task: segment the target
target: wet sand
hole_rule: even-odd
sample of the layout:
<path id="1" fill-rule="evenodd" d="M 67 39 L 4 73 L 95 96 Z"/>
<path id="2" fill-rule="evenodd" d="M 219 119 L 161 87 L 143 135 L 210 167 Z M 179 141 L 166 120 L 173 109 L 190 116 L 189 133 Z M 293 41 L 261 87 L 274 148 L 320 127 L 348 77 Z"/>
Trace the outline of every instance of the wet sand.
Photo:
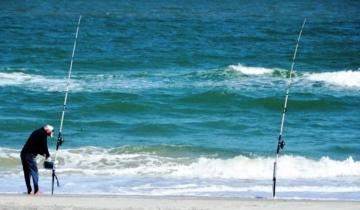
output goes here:
<path id="1" fill-rule="evenodd" d="M 37 209 L 60 210 L 110 209 L 127 210 L 246 210 L 284 210 L 288 209 L 295 210 L 311 209 L 322 210 L 360 210 L 360 201 L 319 201 L 307 200 L 253 199 L 223 198 L 201 197 L 166 197 L 144 196 L 116 196 L 94 195 L 42 195 L 36 196 L 22 195 L 2 194 L 0 197 L 0 209 L 5 210 L 18 210 L 22 209 L 31 210 Z"/>

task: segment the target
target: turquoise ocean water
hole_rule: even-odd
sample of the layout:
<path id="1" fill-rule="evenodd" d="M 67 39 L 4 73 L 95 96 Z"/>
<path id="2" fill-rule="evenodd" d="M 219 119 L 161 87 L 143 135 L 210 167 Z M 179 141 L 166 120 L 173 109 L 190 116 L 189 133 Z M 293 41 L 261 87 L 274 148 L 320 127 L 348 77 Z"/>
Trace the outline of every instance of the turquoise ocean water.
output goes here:
<path id="1" fill-rule="evenodd" d="M 236 1 L 113 1 L 0 1 L 0 193 L 20 193 L 25 191 L 19 152 L 31 132 L 47 123 L 59 128 L 67 75 L 78 16 L 83 15 L 75 57 L 63 133 L 65 141 L 59 152 L 57 170 L 61 185 L 54 193 L 63 194 L 184 195 L 232 197 L 258 197 L 271 198 L 272 174 L 287 79 L 297 38 L 303 19 L 307 20 L 300 43 L 289 99 L 284 134 L 286 145 L 278 160 L 278 180 L 277 197 L 282 198 L 337 199 L 360 200 L 360 58 L 360 3 L 356 1 Z M 40 169 L 40 188 L 46 193 L 50 193 L 51 173 Z M 55 139 L 49 141 L 50 153 L 54 153 Z M 40 167 L 42 159 L 38 158 Z"/>

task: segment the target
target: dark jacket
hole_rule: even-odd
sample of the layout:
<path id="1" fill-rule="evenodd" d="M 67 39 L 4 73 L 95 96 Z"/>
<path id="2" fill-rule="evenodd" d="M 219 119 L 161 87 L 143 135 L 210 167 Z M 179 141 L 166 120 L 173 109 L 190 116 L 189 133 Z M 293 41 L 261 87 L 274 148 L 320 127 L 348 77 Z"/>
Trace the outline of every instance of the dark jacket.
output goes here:
<path id="1" fill-rule="evenodd" d="M 39 154 L 41 155 L 45 155 L 46 158 L 50 157 L 49 151 L 48 150 L 47 139 L 47 135 L 44 129 L 42 128 L 36 129 L 38 130 L 33 131 L 22 149 L 21 154 L 30 154 L 28 153 L 35 155 L 35 156 Z"/>

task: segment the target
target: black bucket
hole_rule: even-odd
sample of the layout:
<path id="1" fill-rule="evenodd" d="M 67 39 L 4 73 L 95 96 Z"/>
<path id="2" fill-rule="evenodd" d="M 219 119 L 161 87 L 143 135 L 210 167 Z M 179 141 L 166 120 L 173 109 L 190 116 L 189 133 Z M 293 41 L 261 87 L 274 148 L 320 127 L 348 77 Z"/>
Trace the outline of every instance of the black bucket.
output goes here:
<path id="1" fill-rule="evenodd" d="M 47 169 L 53 169 L 54 165 L 55 164 L 51 161 L 44 161 L 44 168 Z"/>

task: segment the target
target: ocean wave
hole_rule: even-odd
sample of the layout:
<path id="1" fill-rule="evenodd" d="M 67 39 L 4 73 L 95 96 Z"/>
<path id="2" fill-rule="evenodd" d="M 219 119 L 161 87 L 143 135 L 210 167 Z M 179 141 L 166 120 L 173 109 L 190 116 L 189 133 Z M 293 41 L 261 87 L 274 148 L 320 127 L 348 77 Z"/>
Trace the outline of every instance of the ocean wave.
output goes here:
<path id="1" fill-rule="evenodd" d="M 66 80 L 57 78 L 50 77 L 34 74 L 29 74 L 22 72 L 7 72 L 9 73 L 0 72 L 0 86 L 19 86 L 34 90 L 43 91 L 63 91 L 65 90 Z M 70 89 L 77 90 L 77 91 L 81 90 L 81 85 L 78 83 L 80 82 L 72 81 L 70 83 Z"/>
<path id="2" fill-rule="evenodd" d="M 74 92 L 104 92 L 109 91 L 113 92 L 126 91 L 139 91 L 152 89 L 187 88 L 222 88 L 234 90 L 248 90 L 252 91 L 271 90 L 278 87 L 279 82 L 285 82 L 289 71 L 284 69 L 247 66 L 240 64 L 226 66 L 226 67 L 214 70 L 207 70 L 197 71 L 186 74 L 181 73 L 177 74 L 165 72 L 157 72 L 146 74 L 146 77 L 134 77 L 132 73 L 118 74 L 73 75 L 70 84 L 70 90 Z M 295 71 L 293 76 L 295 88 L 306 91 L 325 88 L 327 90 L 332 87 L 337 87 L 351 89 L 360 89 L 360 70 L 342 70 L 334 72 L 325 72 L 317 73 L 306 71 Z M 37 71 L 35 74 L 25 73 L 20 70 L 16 71 L 0 72 L 0 86 L 14 86 L 39 91 L 51 91 L 64 92 L 66 83 L 65 77 L 40 75 Z"/>
<path id="3" fill-rule="evenodd" d="M 111 176 L 139 176 L 184 178 L 201 178 L 242 179 L 271 179 L 274 157 L 250 157 L 242 155 L 235 156 L 231 158 L 223 158 L 207 155 L 203 155 L 199 157 L 187 155 L 174 157 L 163 152 L 158 154 L 158 150 L 152 150 L 148 148 L 135 150 L 132 147 L 108 149 L 95 147 L 85 147 L 76 149 L 64 149 L 59 151 L 57 161 L 57 169 L 60 173 Z M 346 177 L 360 177 L 360 162 L 354 160 L 351 156 L 344 160 L 334 160 L 328 157 L 323 157 L 319 159 L 315 160 L 300 156 L 283 155 L 278 159 L 278 177 L 281 179 L 308 179 Z M 5 169 L 10 173 L 20 173 L 19 151 L 12 149 L 0 148 L 0 167 Z M 41 163 L 41 157 L 38 162 Z"/>
<path id="4" fill-rule="evenodd" d="M 70 81 L 69 89 L 73 92 L 96 92 L 107 91 L 132 90 L 140 90 L 145 89 L 160 88 L 164 86 L 162 81 L 152 81 L 151 79 L 137 78 L 126 78 L 121 75 L 110 75 L 99 74 L 95 75 L 78 76 L 73 75 Z M 67 82 L 65 77 L 62 78 L 53 76 L 46 76 L 35 74 L 30 74 L 22 72 L 7 72 L 9 73 L 0 72 L 0 86 L 17 86 L 22 88 L 29 89 L 36 91 L 63 92 L 65 89 Z"/>
<path id="5" fill-rule="evenodd" d="M 208 91 L 201 93 L 196 94 L 183 97 L 184 98 L 179 99 L 180 102 L 191 103 L 196 103 L 213 104 L 223 105 L 230 102 L 236 101 L 236 99 L 240 97 L 240 96 L 233 92 L 220 90 L 221 91 L 217 91 L 211 90 L 213 91 Z"/>
<path id="6" fill-rule="evenodd" d="M 299 97 L 295 99 L 291 97 L 291 110 L 314 110 L 323 111 L 341 109 L 346 103 L 345 101 L 341 101 L 335 98 L 327 97 L 310 98 L 305 97 L 303 98 Z M 263 108 L 274 110 L 278 110 L 282 108 L 283 104 L 283 98 L 275 97 L 271 97 L 255 98 L 242 96 L 242 106 L 246 106 L 250 108 L 254 107 Z"/>
<path id="7" fill-rule="evenodd" d="M 219 179 L 157 178 L 138 177 L 92 176 L 75 175 L 69 176 L 65 176 L 64 174 L 58 173 L 61 185 L 60 188 L 56 188 L 56 194 L 79 194 L 130 195 L 178 196 L 199 196 L 226 197 L 271 198 L 272 192 L 271 182 L 264 180 L 247 180 L 233 179 L 229 180 Z M 283 199 L 304 199 L 321 200 L 325 199 L 346 200 L 359 200 L 359 196 L 360 188 L 357 179 L 347 180 L 331 179 L 329 180 L 279 180 L 277 188 L 277 196 Z M 6 177 L 0 176 L 0 181 L 2 184 L 1 193 L 7 193 L 21 192 L 25 188 L 22 177 Z M 41 188 L 43 192 L 50 192 L 51 188 L 51 173 L 46 174 L 41 174 Z"/>
<path id="8" fill-rule="evenodd" d="M 20 72 L 4 73 L 0 72 L 0 86 L 4 86 L 17 85 L 21 84 L 27 81 L 31 81 L 33 78 L 31 75 L 23 73 L 24 72 Z M 40 77 L 37 79 L 42 79 L 45 77 Z"/>
<path id="9" fill-rule="evenodd" d="M 241 64 L 236 64 L 238 65 L 230 65 L 229 64 L 228 69 L 245 75 L 268 75 L 273 74 L 275 70 L 274 69 L 270 69 L 261 67 L 251 67 L 245 66 Z"/>
<path id="10" fill-rule="evenodd" d="M 356 89 L 360 87 L 360 69 L 356 70 L 343 70 L 331 72 L 324 72 L 316 73 L 308 71 L 300 71 L 294 70 L 293 75 L 292 75 L 296 82 L 307 83 L 311 82 L 316 88 L 316 83 L 321 82 L 328 85 L 345 88 L 356 88 Z M 245 66 L 241 64 L 235 65 L 229 65 L 224 71 L 230 71 L 239 73 L 243 75 L 254 76 L 268 77 L 268 79 L 281 78 L 286 79 L 290 71 L 286 69 L 272 68 L 257 67 Z"/>
<path id="11" fill-rule="evenodd" d="M 275 96 L 267 96 L 261 97 L 255 96 L 250 96 L 243 94 L 239 94 L 235 91 L 225 90 L 210 90 L 212 91 L 207 91 L 185 96 L 179 99 L 178 102 L 181 103 L 195 104 L 199 105 L 203 104 L 209 106 L 242 106 L 240 107 L 251 109 L 255 107 L 278 111 L 282 108 L 284 101 L 283 97 Z M 317 110 L 321 111 L 334 110 L 343 108 L 347 104 L 346 100 L 340 100 L 337 98 L 328 96 L 326 97 L 321 96 L 315 97 L 310 97 L 313 95 L 301 95 L 295 98 L 291 98 L 291 110 Z"/>
<path id="12" fill-rule="evenodd" d="M 350 70 L 346 71 L 329 72 L 315 73 L 310 73 L 306 74 L 305 78 L 311 81 L 319 82 L 323 82 L 328 84 L 337 86 L 341 87 L 354 88 L 360 88 L 360 71 L 355 71 Z"/>

